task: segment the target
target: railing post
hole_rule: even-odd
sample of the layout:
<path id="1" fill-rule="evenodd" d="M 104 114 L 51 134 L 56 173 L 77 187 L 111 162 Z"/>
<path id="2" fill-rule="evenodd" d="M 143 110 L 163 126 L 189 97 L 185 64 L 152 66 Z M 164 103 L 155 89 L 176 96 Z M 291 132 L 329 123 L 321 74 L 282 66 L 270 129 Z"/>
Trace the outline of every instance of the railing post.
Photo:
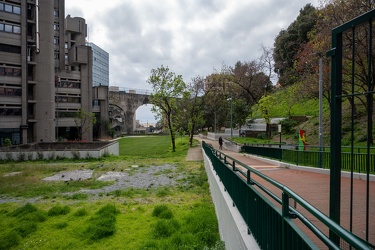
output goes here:
<path id="1" fill-rule="evenodd" d="M 249 169 L 247 171 L 247 184 L 250 184 L 251 182 L 251 176 L 250 175 L 251 173 Z"/>
<path id="2" fill-rule="evenodd" d="M 236 171 L 235 161 L 233 160 L 232 167 L 234 172 L 235 171 Z"/>
<path id="3" fill-rule="evenodd" d="M 288 217 L 289 215 L 289 197 L 284 191 L 282 194 L 282 213 L 283 217 Z"/>
<path id="4" fill-rule="evenodd" d="M 282 225 L 282 249 L 284 250 L 288 249 L 287 246 L 287 240 L 286 238 L 287 232 L 285 232 L 286 228 L 287 228 L 286 225 L 285 217 L 289 217 L 289 197 L 284 191 L 282 194 L 282 214 L 283 218 Z"/>

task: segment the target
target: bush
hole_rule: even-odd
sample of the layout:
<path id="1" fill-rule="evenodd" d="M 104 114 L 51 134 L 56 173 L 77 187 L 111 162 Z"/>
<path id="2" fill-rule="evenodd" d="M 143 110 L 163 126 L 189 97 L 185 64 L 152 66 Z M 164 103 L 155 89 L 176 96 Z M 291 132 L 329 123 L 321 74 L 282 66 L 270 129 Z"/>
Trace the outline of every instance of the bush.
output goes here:
<path id="1" fill-rule="evenodd" d="M 169 237 L 175 232 L 179 230 L 181 226 L 178 222 L 177 220 L 173 219 L 169 220 L 159 220 L 156 224 L 153 232 L 155 232 L 153 234 L 155 238 L 165 238 Z"/>
<path id="2" fill-rule="evenodd" d="M 262 140 L 267 138 L 266 134 L 264 133 L 260 133 L 257 135 L 257 139 L 262 139 Z"/>
<path id="3" fill-rule="evenodd" d="M 7 147 L 12 146 L 12 143 L 10 139 L 9 138 L 5 138 L 4 140 L 4 144 L 3 142 L 4 147 Z"/>
<path id="4" fill-rule="evenodd" d="M 152 215 L 152 216 L 165 219 L 169 219 L 173 218 L 173 214 L 171 210 L 165 205 L 157 205 L 154 209 Z"/>
<path id="5" fill-rule="evenodd" d="M 116 230 L 115 226 L 116 220 L 116 215 L 118 212 L 114 205 L 107 205 L 103 207 L 91 218 L 90 223 L 91 224 L 87 227 L 86 232 L 91 240 L 98 240 L 103 238 L 108 237 L 114 234 Z"/>
<path id="6" fill-rule="evenodd" d="M 290 119 L 285 119 L 280 122 L 280 123 L 282 127 L 282 132 L 285 134 L 293 134 L 295 131 L 294 127 L 298 124 L 298 122 L 294 120 Z"/>
<path id="7" fill-rule="evenodd" d="M 196 238 L 200 245 L 204 245 L 208 247 L 213 247 L 216 242 L 220 240 L 218 234 L 217 221 L 215 213 L 211 208 L 204 204 L 198 204 L 187 218 L 187 231 L 192 233 Z"/>
<path id="8" fill-rule="evenodd" d="M 47 214 L 49 215 L 47 216 L 54 216 L 65 215 L 69 213 L 70 211 L 70 207 L 66 206 L 63 206 L 57 205 L 49 209 Z"/>
<path id="9" fill-rule="evenodd" d="M 77 210 L 74 214 L 76 216 L 81 217 L 82 216 L 86 216 L 88 213 L 86 209 L 85 208 L 81 208 Z"/>
<path id="10" fill-rule="evenodd" d="M 18 217 L 35 212 L 37 211 L 37 208 L 31 204 L 29 203 L 25 204 L 25 205 L 18 208 L 11 213 L 11 216 Z"/>
<path id="11" fill-rule="evenodd" d="M 18 245 L 20 241 L 20 237 L 17 233 L 16 231 L 11 231 L 5 234 L 0 236 L 0 250 L 7 249 L 9 249 Z"/>
<path id="12" fill-rule="evenodd" d="M 36 231 L 37 229 L 37 224 L 34 222 L 22 221 L 19 226 L 15 228 L 15 230 L 20 236 L 24 238 L 30 234 Z"/>

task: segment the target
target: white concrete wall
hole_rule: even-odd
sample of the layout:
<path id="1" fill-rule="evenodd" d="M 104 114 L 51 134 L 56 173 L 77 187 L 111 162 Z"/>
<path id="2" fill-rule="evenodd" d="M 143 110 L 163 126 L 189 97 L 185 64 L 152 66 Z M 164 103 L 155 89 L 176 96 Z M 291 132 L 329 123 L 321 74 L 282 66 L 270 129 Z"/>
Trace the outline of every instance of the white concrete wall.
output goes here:
<path id="1" fill-rule="evenodd" d="M 119 154 L 119 142 L 114 142 L 101 148 L 88 150 L 81 149 L 79 150 L 75 149 L 67 150 L 60 150 L 38 151 L 32 151 L 14 152 L 8 151 L 10 152 L 0 152 L 0 159 L 5 160 L 10 160 L 8 159 L 16 160 L 20 160 L 22 156 L 24 160 L 37 160 L 41 158 L 46 159 L 67 158 L 71 159 L 76 157 L 81 158 L 99 158 L 108 153 L 108 154 L 118 156 Z"/>
<path id="2" fill-rule="evenodd" d="M 205 166 L 210 186 L 211 197 L 212 197 L 214 203 L 217 219 L 218 217 L 219 229 L 221 239 L 225 242 L 225 246 L 227 250 L 260 249 L 252 235 L 247 234 L 247 226 L 245 222 L 236 207 L 233 207 L 233 202 L 228 193 L 224 191 L 224 187 L 213 169 L 212 163 L 205 153 L 202 148 L 204 158 Z"/>

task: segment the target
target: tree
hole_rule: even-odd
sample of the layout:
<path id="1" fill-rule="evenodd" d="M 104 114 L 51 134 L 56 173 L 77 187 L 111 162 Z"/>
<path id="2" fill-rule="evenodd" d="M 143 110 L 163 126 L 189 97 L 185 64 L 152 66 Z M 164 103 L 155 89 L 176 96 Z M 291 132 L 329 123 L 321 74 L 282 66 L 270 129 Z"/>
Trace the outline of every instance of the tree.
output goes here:
<path id="1" fill-rule="evenodd" d="M 155 105 L 151 110 L 159 116 L 165 115 L 164 116 L 166 120 L 169 131 L 171 137 L 172 149 L 174 153 L 176 148 L 175 143 L 175 138 L 176 130 L 174 122 L 174 118 L 178 112 L 177 104 L 177 99 L 182 97 L 186 87 L 181 75 L 177 75 L 169 70 L 169 68 L 161 65 L 161 67 L 151 70 L 151 75 L 147 81 L 148 83 L 152 85 L 153 93 L 150 95 L 151 99 L 151 104 Z"/>
<path id="2" fill-rule="evenodd" d="M 192 146 L 194 133 L 196 129 L 196 125 L 203 122 L 203 113 L 202 111 L 204 103 L 203 95 L 204 93 L 204 78 L 200 76 L 193 77 L 187 88 L 187 95 L 185 96 L 188 119 L 188 128 L 190 137 L 189 142 L 190 146 Z"/>
<path id="3" fill-rule="evenodd" d="M 267 88 L 270 84 L 270 79 L 262 71 L 262 66 L 259 61 L 253 60 L 254 61 L 242 62 L 238 61 L 235 65 L 235 67 L 231 69 L 232 78 L 231 79 L 232 82 L 240 87 L 243 91 L 242 93 L 237 91 L 235 92 L 237 98 L 242 98 L 246 100 L 247 105 L 252 105 L 257 104 L 259 100 L 265 92 Z"/>
<path id="4" fill-rule="evenodd" d="M 75 115 L 74 122 L 75 122 L 78 133 L 78 139 L 81 140 L 84 134 L 89 131 L 92 126 L 92 125 L 96 123 L 96 118 L 94 113 L 90 112 L 86 112 L 81 109 L 79 109 L 77 113 Z"/>
<path id="5" fill-rule="evenodd" d="M 293 84 L 298 79 L 298 75 L 295 71 L 295 57 L 297 53 L 301 48 L 304 44 L 308 42 L 308 34 L 314 27 L 316 23 L 317 19 L 317 11 L 311 4 L 307 4 L 304 8 L 301 9 L 299 15 L 294 22 L 291 23 L 287 30 L 281 30 L 275 40 L 274 45 L 274 50 L 273 56 L 275 64 L 275 69 L 279 76 L 279 82 L 282 86 L 287 85 Z"/>
<path id="6" fill-rule="evenodd" d="M 228 114 L 227 110 L 228 102 L 224 101 L 230 97 L 230 92 L 234 85 L 232 81 L 231 83 L 232 76 L 227 72 L 223 70 L 219 73 L 214 73 L 206 77 L 205 82 L 205 88 L 204 103 L 205 101 L 204 110 L 204 115 L 206 122 L 206 127 L 214 127 L 214 131 L 216 130 L 215 126 L 220 127 L 225 125 L 227 120 Z"/>

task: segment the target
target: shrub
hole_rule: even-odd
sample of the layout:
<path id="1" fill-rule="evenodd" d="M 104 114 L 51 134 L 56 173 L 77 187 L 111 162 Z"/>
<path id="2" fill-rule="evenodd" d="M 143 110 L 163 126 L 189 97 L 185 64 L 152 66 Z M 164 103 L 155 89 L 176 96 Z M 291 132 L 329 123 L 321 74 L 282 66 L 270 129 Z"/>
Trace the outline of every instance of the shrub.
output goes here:
<path id="1" fill-rule="evenodd" d="M 68 225 L 68 223 L 66 222 L 59 222 L 55 224 L 54 225 L 53 227 L 57 229 L 62 229 L 67 227 Z"/>
<path id="2" fill-rule="evenodd" d="M 71 153 L 73 157 L 74 160 L 76 160 L 80 159 L 80 152 L 79 152 L 75 150 L 71 151 Z"/>
<path id="3" fill-rule="evenodd" d="M 165 238 L 169 237 L 175 232 L 179 230 L 181 226 L 177 220 L 173 219 L 169 220 L 161 220 L 157 221 L 157 222 L 154 229 L 153 234 L 155 238 Z"/>
<path id="4" fill-rule="evenodd" d="M 156 194 L 158 197 L 164 197 L 170 194 L 170 193 L 169 189 L 164 187 L 165 188 L 162 188 L 158 189 L 158 190 Z"/>
<path id="5" fill-rule="evenodd" d="M 12 153 L 8 152 L 6 152 L 6 160 L 8 161 L 12 161 L 13 159 Z"/>
<path id="6" fill-rule="evenodd" d="M 33 160 L 33 155 L 30 151 L 27 155 L 27 159 L 30 161 Z"/>
<path id="7" fill-rule="evenodd" d="M 198 204 L 193 210 L 187 218 L 187 231 L 193 233 L 199 243 L 206 246 L 211 247 L 219 240 L 217 224 L 217 220 L 214 211 L 204 204 Z"/>
<path id="8" fill-rule="evenodd" d="M 43 160 L 44 156 L 43 158 L 43 151 L 38 151 L 37 154 L 37 159 L 39 160 Z"/>
<path id="9" fill-rule="evenodd" d="M 152 215 L 152 216 L 160 218 L 169 219 L 173 217 L 173 213 L 172 212 L 168 207 L 168 206 L 163 204 L 161 205 L 157 205 L 154 209 Z"/>
<path id="10" fill-rule="evenodd" d="M 16 231 L 11 231 L 5 234 L 1 235 L 0 236 L 0 250 L 7 249 L 9 249 L 18 245 L 20 241 L 20 238 Z"/>
<path id="11" fill-rule="evenodd" d="M 282 130 L 284 134 L 293 134 L 295 131 L 294 127 L 298 124 L 298 122 L 294 120 L 290 119 L 285 119 L 280 122 L 280 123 L 282 127 Z"/>
<path id="12" fill-rule="evenodd" d="M 103 238 L 108 237 L 114 234 L 116 230 L 115 225 L 116 219 L 116 215 L 118 212 L 114 205 L 107 205 L 103 207 L 91 218 L 90 223 L 86 230 L 86 232 L 91 240 L 98 240 Z"/>
<path id="13" fill-rule="evenodd" d="M 16 227 L 15 230 L 20 236 L 24 238 L 25 237 L 34 232 L 37 230 L 37 224 L 35 222 L 23 221 L 22 221 L 19 226 Z"/>
<path id="14" fill-rule="evenodd" d="M 47 214 L 49 215 L 47 216 L 54 216 L 65 215 L 69 213 L 70 211 L 70 207 L 66 206 L 63 206 L 57 205 L 49 209 Z"/>
<path id="15" fill-rule="evenodd" d="M 24 152 L 20 152 L 18 155 L 17 160 L 20 161 L 24 161 L 26 158 L 26 156 Z"/>
<path id="16" fill-rule="evenodd" d="M 264 133 L 260 133 L 257 135 L 257 139 L 262 139 L 262 140 L 267 138 L 266 134 Z"/>
<path id="17" fill-rule="evenodd" d="M 32 213 L 37 211 L 37 208 L 31 204 L 29 203 L 25 204 L 25 205 L 18 208 L 11 213 L 11 216 L 18 217 L 20 217 L 24 215 Z"/>
<path id="18" fill-rule="evenodd" d="M 3 143 L 4 147 L 7 147 L 12 146 L 12 143 L 10 139 L 9 138 L 5 138 Z"/>
<path id="19" fill-rule="evenodd" d="M 74 214 L 76 216 L 81 217 L 82 216 L 86 216 L 88 213 L 86 209 L 85 208 L 81 208 L 77 210 Z"/>

